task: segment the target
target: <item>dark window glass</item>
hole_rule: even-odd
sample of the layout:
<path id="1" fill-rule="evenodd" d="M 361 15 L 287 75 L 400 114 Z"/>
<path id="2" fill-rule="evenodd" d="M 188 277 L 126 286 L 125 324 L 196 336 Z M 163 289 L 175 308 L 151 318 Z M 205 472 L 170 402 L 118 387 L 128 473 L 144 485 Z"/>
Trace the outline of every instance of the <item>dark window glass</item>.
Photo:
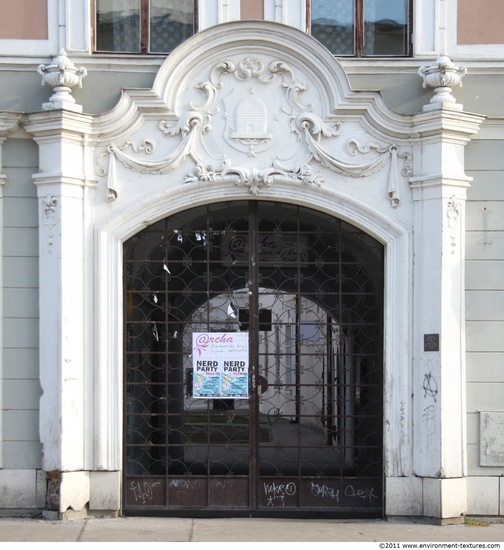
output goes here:
<path id="1" fill-rule="evenodd" d="M 409 13 L 411 0 L 311 0 L 311 34 L 329 49 L 334 55 L 347 56 L 405 56 L 410 55 L 410 36 Z"/>
<path id="2" fill-rule="evenodd" d="M 140 53 L 169 53 L 194 33 L 194 0 L 96 0 L 96 51 Z"/>

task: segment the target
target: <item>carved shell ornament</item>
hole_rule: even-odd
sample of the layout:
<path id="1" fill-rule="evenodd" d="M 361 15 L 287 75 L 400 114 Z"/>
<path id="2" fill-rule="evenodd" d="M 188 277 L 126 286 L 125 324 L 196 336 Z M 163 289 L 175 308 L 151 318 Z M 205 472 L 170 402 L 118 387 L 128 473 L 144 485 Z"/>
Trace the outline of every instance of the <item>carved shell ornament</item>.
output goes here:
<path id="1" fill-rule="evenodd" d="M 178 142 L 168 151 L 159 152 L 163 136 L 157 142 L 150 138 L 138 145 L 131 141 L 120 144 L 111 143 L 98 159 L 99 174 L 107 177 L 108 199 L 113 201 L 118 195 L 116 169 L 117 160 L 129 169 L 142 174 L 166 174 L 176 169 L 188 158 L 194 162 L 194 168 L 185 178 L 185 183 L 198 182 L 224 182 L 248 188 L 252 195 L 279 182 L 321 186 L 323 181 L 313 168 L 313 160 L 337 173 L 354 178 L 365 177 L 380 171 L 389 163 L 389 173 L 387 194 L 393 208 L 399 205 L 399 177 L 411 176 L 411 156 L 409 152 L 400 153 L 397 144 L 361 143 L 357 137 L 346 139 L 344 147 L 337 145 L 335 153 L 335 139 L 341 136 L 342 125 L 333 115 L 324 120 L 315 111 L 310 101 L 314 96 L 308 86 L 295 78 L 294 70 L 284 62 L 276 60 L 267 64 L 258 58 L 248 57 L 238 62 L 224 60 L 214 65 L 207 79 L 194 85 L 194 99 L 187 101 L 184 112 L 177 117 L 159 122 L 158 131 L 171 140 L 178 137 Z M 399 157 L 403 162 L 402 170 L 398 166 Z"/>

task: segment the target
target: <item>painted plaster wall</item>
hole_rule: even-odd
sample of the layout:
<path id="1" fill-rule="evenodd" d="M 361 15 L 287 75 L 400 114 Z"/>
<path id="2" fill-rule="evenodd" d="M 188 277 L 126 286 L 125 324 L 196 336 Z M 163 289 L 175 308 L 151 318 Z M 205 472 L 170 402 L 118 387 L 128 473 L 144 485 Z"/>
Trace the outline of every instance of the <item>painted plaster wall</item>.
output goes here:
<path id="1" fill-rule="evenodd" d="M 264 6 L 255 0 L 240 0 L 240 14 L 242 19 L 264 19 Z"/>
<path id="2" fill-rule="evenodd" d="M 504 173 L 504 160 L 502 156 L 502 140 L 476 140 L 467 147 L 466 156 L 468 174 L 474 178 L 471 188 L 468 192 L 466 239 L 467 246 L 466 311 L 467 375 L 468 473 L 477 476 L 500 475 L 504 472 L 504 445 L 502 458 L 490 461 L 496 465 L 481 466 L 480 454 L 483 434 L 480 427 L 480 411 L 504 412 L 504 325 L 504 188 L 502 184 Z"/>
<path id="3" fill-rule="evenodd" d="M 2 355 L 4 383 L 3 388 L 3 467 L 10 469 L 40 468 L 41 452 L 39 437 L 39 416 L 38 412 L 40 393 L 38 357 L 38 218 L 36 190 L 31 177 L 38 164 L 38 148 L 31 139 L 11 139 L 3 145 L 4 171 L 7 177 L 7 182 L 3 190 L 2 204 L 4 225 L 3 230 L 3 351 Z"/>
<path id="4" fill-rule="evenodd" d="M 504 472 L 504 444 L 492 440 L 487 446 L 486 429 L 482 417 L 488 411 L 490 419 L 499 418 L 504 411 L 503 397 L 504 391 L 504 189 L 502 185 L 504 174 L 504 160 L 502 156 L 502 141 L 481 139 L 470 143 L 466 150 L 467 173 L 474 178 L 468 193 L 466 236 L 466 335 L 467 357 L 467 444 L 468 476 L 475 476 L 468 479 L 468 508 L 471 513 L 492 515 L 504 513 L 502 486 L 502 476 Z"/>
<path id="5" fill-rule="evenodd" d="M 486 0 L 483 2 L 475 2 L 472 0 L 458 0 L 457 7 L 457 40 L 459 44 L 502 44 L 504 41 L 502 35 L 502 23 L 504 20 L 504 4 L 499 0 Z"/>
<path id="6" fill-rule="evenodd" d="M 3 14 L 8 13 L 8 17 L 3 16 L 0 19 L 0 39 L 22 39 L 20 40 L 33 39 L 43 40 L 48 38 L 47 28 L 48 16 L 48 8 L 46 2 L 27 0 L 17 0 L 15 3 L 8 0 L 0 0 L 0 9 Z"/>

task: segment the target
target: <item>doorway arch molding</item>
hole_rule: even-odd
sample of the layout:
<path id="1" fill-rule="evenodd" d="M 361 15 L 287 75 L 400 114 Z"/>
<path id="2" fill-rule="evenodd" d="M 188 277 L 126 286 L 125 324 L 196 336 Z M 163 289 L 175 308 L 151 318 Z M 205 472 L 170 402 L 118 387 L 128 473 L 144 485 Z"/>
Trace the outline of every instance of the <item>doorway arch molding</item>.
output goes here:
<path id="1" fill-rule="evenodd" d="M 95 469 L 120 470 L 122 437 L 121 423 L 123 400 L 120 389 L 123 369 L 122 360 L 122 316 L 117 313 L 122 311 L 122 246 L 125 241 L 152 223 L 181 211 L 197 206 L 217 202 L 241 200 L 251 200 L 250 194 L 233 186 L 215 185 L 202 190 L 197 185 L 191 193 L 190 186 L 178 191 L 145 197 L 140 207 L 133 209 L 127 206 L 95 226 L 96 334 L 96 354 L 94 380 L 96 403 L 95 446 L 94 451 Z M 370 205 L 327 189 L 311 188 L 309 195 L 304 188 L 293 189 L 291 185 L 278 184 L 273 193 L 263 194 L 256 198 L 293 204 L 320 211 L 353 224 L 385 245 L 385 309 L 384 392 L 385 462 L 388 476 L 411 474 L 411 451 L 409 437 L 386 428 L 393 423 L 393 418 L 401 413 L 401 404 L 407 401 L 410 390 L 410 369 L 403 366 L 411 365 L 410 338 L 408 324 L 411 313 L 407 297 L 411 279 L 411 235 L 406 227 L 373 209 Z"/>

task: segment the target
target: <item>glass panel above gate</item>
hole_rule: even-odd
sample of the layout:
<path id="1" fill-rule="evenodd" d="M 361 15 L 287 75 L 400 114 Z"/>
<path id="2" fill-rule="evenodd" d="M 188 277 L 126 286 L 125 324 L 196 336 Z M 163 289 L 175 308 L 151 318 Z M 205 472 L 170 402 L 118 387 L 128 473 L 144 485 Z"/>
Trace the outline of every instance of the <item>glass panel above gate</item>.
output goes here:
<path id="1" fill-rule="evenodd" d="M 382 388 L 383 246 L 358 229 L 333 217 L 296 206 L 267 202 L 236 201 L 195 208 L 155 223 L 125 243 L 125 510 L 136 511 L 149 508 L 167 513 L 179 511 L 274 513 L 286 508 L 293 513 L 326 513 L 330 515 L 382 515 Z"/>

